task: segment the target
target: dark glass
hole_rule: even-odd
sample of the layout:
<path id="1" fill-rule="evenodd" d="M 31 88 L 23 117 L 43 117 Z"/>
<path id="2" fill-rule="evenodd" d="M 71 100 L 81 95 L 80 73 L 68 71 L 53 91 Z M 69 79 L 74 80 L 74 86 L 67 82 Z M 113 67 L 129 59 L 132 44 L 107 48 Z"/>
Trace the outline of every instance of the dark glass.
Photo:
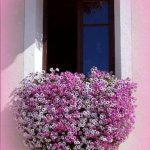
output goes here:
<path id="1" fill-rule="evenodd" d="M 48 57 L 47 63 L 48 69 L 52 67 L 56 67 L 60 68 L 61 71 L 65 71 L 68 70 L 74 72 L 77 70 L 77 14 L 76 1 L 72 0 L 62 0 L 58 2 L 59 1 L 50 1 L 48 0 L 48 50 L 47 59 Z"/>
<path id="2" fill-rule="evenodd" d="M 91 13 L 83 12 L 83 3 L 78 3 L 77 5 L 78 0 L 67 0 L 55 1 L 45 0 L 44 4 L 46 4 L 45 9 L 46 9 L 44 17 L 45 18 L 44 31 L 44 39 L 47 39 L 47 43 L 45 45 L 45 49 L 44 58 L 48 61 L 45 61 L 47 65 L 47 71 L 52 67 L 56 68 L 56 67 L 60 68 L 60 71 L 64 71 L 68 70 L 74 72 L 78 71 L 87 74 L 90 70 L 91 67 L 95 66 L 102 70 L 108 71 L 110 70 L 114 70 L 114 47 L 113 42 L 114 44 L 113 31 L 113 1 L 108 1 L 103 4 L 101 8 L 92 9 Z"/>
<path id="3" fill-rule="evenodd" d="M 102 7 L 94 9 L 91 10 L 91 13 L 84 13 L 83 19 L 83 23 L 85 24 L 89 24 L 93 23 L 91 24 L 96 23 L 108 23 L 108 2 L 104 2 L 104 5 L 103 3 Z"/>
<path id="4" fill-rule="evenodd" d="M 89 72 L 91 67 L 95 66 L 102 70 L 108 71 L 109 67 L 109 39 L 108 32 L 108 28 L 107 26 L 105 27 L 84 27 L 83 30 L 84 31 L 83 34 L 83 71 L 86 75 Z"/>

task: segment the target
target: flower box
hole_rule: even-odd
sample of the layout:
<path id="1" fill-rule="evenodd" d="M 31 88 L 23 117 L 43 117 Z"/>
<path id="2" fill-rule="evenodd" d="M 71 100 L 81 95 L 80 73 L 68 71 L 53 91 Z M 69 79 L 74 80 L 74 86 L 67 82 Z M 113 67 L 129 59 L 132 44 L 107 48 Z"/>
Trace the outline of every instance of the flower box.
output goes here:
<path id="1" fill-rule="evenodd" d="M 133 94 L 136 88 L 136 84 L 132 82 L 129 78 L 125 79 L 118 79 L 113 75 L 103 71 L 99 71 L 96 67 L 92 68 L 90 73 L 87 77 L 83 74 L 77 73 L 72 73 L 68 71 L 59 73 L 58 70 L 51 69 L 51 73 L 46 73 L 43 71 L 40 73 L 32 73 L 23 80 L 18 88 L 14 91 L 11 108 L 13 111 L 17 126 L 20 132 L 24 137 L 24 142 L 30 150 L 117 150 L 120 144 L 126 139 L 133 128 L 134 120 L 135 98 Z"/>

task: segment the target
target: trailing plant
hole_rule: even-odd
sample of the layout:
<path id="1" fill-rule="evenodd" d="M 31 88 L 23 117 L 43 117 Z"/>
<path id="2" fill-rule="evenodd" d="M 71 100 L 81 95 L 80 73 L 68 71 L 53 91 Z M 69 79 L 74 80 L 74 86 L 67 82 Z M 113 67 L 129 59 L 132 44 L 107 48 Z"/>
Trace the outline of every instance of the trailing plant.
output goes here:
<path id="1" fill-rule="evenodd" d="M 119 146 L 128 136 L 134 127 L 135 117 L 134 113 L 135 107 L 135 101 L 134 92 L 136 88 L 136 84 L 132 82 L 129 78 L 125 79 L 118 79 L 113 75 L 103 71 L 99 71 L 96 67 L 92 68 L 90 73 L 87 77 L 83 74 L 77 73 L 72 73 L 68 71 L 59 73 L 57 68 L 56 70 L 51 68 L 51 72 L 49 73 L 42 72 L 32 73 L 21 82 L 18 88 L 16 88 L 13 94 L 13 98 L 11 107 L 17 124 L 18 129 L 23 136 L 25 145 L 27 145 L 30 150 L 117 150 Z"/>

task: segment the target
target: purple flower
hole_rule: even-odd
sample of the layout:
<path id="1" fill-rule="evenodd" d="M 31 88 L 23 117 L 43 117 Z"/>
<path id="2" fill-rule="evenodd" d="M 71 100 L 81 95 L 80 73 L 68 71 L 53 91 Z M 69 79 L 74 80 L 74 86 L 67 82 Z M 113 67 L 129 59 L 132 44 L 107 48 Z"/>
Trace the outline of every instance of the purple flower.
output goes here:
<path id="1" fill-rule="evenodd" d="M 19 130 L 24 137 L 26 145 L 31 149 L 48 150 L 52 149 L 57 150 L 83 150 L 92 149 L 99 150 L 97 149 L 106 150 L 118 150 L 119 145 L 126 139 L 134 127 L 135 117 L 134 113 L 135 107 L 135 98 L 133 94 L 135 91 L 137 85 L 128 78 L 123 80 L 121 79 L 117 79 L 115 76 L 103 71 L 100 71 L 94 67 L 88 77 L 82 74 L 76 73 L 72 73 L 68 71 L 59 73 L 59 68 L 55 70 L 51 68 L 51 73 L 46 73 L 43 71 L 38 73 L 32 73 L 23 80 L 20 86 L 15 90 L 13 102 L 11 107 Z"/>

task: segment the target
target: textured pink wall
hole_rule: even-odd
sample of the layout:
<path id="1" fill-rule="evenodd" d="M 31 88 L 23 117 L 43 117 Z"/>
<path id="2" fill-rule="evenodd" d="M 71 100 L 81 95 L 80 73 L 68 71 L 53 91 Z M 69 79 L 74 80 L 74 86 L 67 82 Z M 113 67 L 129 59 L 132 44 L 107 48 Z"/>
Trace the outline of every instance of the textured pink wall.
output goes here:
<path id="1" fill-rule="evenodd" d="M 133 78 L 138 84 L 138 89 L 137 94 L 138 100 L 137 102 L 138 106 L 136 114 L 137 117 L 136 122 L 136 127 L 134 131 L 129 137 L 129 138 L 125 143 L 121 145 L 120 150 L 150 150 L 150 1 L 148 0 L 131 0 L 132 2 L 132 43 L 133 57 L 132 55 L 133 61 Z"/>
<path id="2" fill-rule="evenodd" d="M 24 40 L 24 0 L 1 0 L 1 58 L 0 56 L 1 64 L 1 146 L 1 150 L 23 150 L 22 142 L 19 135 L 17 134 L 13 120 L 10 112 L 8 109 L 9 97 L 10 93 L 15 87 L 18 83 L 23 77 L 23 62 Z"/>
<path id="3" fill-rule="evenodd" d="M 17 84 L 23 76 L 23 55 L 24 19 L 24 0 L 1 0 L 2 6 L 1 10 L 2 28 L 2 33 L 1 57 L 1 67 L 2 71 L 1 78 L 1 83 L 2 87 L 1 92 L 1 150 L 26 150 L 23 146 L 20 138 L 17 133 L 10 113 L 8 110 L 9 95 L 12 90 Z M 136 127 L 133 133 L 129 137 L 127 141 L 121 145 L 120 150 L 150 150 L 150 94 L 150 63 L 149 59 L 150 55 L 150 0 L 132 0 L 132 32 L 133 66 L 133 78 L 138 84 L 138 89 L 137 93 L 138 101 L 137 100 L 138 106 L 136 114 L 137 116 L 136 123 Z"/>
<path id="4" fill-rule="evenodd" d="M 150 1 L 148 0 L 133 0 L 133 4 L 132 3 L 133 8 L 132 13 L 133 17 L 132 15 L 133 22 L 132 31 L 133 38 L 132 36 L 133 42 L 133 73 L 134 79 L 138 82 L 139 86 L 138 93 L 137 92 L 138 100 L 138 104 L 139 106 L 137 110 L 137 127 L 134 133 L 135 143 L 132 147 L 131 149 L 140 150 L 150 150 Z M 135 2 L 136 5 L 134 5 Z"/>

